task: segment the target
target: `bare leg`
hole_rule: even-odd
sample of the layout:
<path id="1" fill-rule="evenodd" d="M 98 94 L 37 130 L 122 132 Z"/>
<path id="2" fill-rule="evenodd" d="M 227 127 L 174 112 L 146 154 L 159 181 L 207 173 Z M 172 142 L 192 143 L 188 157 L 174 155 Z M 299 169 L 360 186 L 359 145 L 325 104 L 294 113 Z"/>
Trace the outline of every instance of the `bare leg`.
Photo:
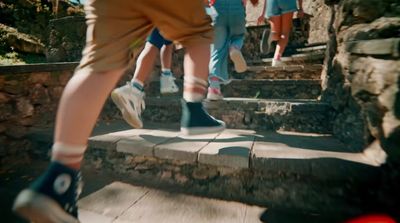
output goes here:
<path id="1" fill-rule="evenodd" d="M 170 45 L 165 45 L 161 48 L 160 52 L 161 66 L 162 69 L 171 69 L 172 62 L 173 44 L 168 44 Z"/>
<path id="2" fill-rule="evenodd" d="M 269 21 L 271 29 L 271 39 L 274 41 L 278 41 L 280 39 L 282 26 L 281 25 L 281 16 L 274 16 L 269 18 Z"/>
<path id="3" fill-rule="evenodd" d="M 293 14 L 292 12 L 290 13 L 286 13 L 281 16 L 281 33 L 279 41 L 278 39 L 277 49 L 276 47 L 274 58 L 278 60 L 280 60 L 281 57 L 288 43 L 289 39 L 290 32 L 292 28 L 292 20 Z"/>
<path id="4" fill-rule="evenodd" d="M 152 69 L 153 69 L 156 58 L 158 55 L 159 51 L 157 47 L 148 42 L 146 42 L 144 49 L 143 49 L 138 58 L 136 63 L 136 67 L 133 80 L 138 80 L 142 83 L 144 83 L 148 78 L 151 73 Z"/>
<path id="5" fill-rule="evenodd" d="M 77 146 L 85 146 L 106 99 L 113 88 L 123 73 L 124 69 L 123 69 L 99 73 L 90 73 L 90 71 L 82 70 L 77 71 L 76 73 L 68 83 L 65 88 L 59 104 L 56 121 L 55 134 L 55 143 L 60 143 Z M 69 167 L 78 168 L 81 163 L 74 163 Z"/>
<path id="6" fill-rule="evenodd" d="M 196 45 L 187 47 L 186 52 L 184 58 L 184 65 L 185 75 L 192 75 L 198 78 L 207 82 L 209 70 L 208 66 L 209 62 L 210 54 L 210 45 L 208 44 L 198 44 Z"/>
<path id="7" fill-rule="evenodd" d="M 202 44 L 187 46 L 184 61 L 184 67 L 185 71 L 184 82 L 184 88 L 182 106 L 181 131 L 184 134 L 204 134 L 220 132 L 225 129 L 225 123 L 210 116 L 203 108 L 202 101 L 206 92 L 208 84 L 209 67 L 208 66 L 210 58 L 210 46 L 207 42 Z"/>

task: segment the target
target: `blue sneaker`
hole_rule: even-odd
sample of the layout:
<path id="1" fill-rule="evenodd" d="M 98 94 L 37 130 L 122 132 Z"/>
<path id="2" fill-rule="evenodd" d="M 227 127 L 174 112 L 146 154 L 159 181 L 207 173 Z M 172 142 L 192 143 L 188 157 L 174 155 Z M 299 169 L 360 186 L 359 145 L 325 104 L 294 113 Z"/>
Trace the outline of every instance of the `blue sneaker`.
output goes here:
<path id="1" fill-rule="evenodd" d="M 211 116 L 205 111 L 201 102 L 187 102 L 182 99 L 182 112 L 181 127 L 181 131 L 183 134 L 190 135 L 204 134 L 222 132 L 225 128 L 225 124 L 222 120 L 218 120 Z"/>
<path id="2" fill-rule="evenodd" d="M 30 187 L 20 192 L 15 201 L 13 206 L 13 210 L 24 218 L 33 222 L 44 223 L 79 223 L 78 216 L 77 202 L 81 189 L 81 176 L 80 172 L 69 168 L 57 162 L 52 162 L 47 170 L 44 174 L 34 181 Z"/>

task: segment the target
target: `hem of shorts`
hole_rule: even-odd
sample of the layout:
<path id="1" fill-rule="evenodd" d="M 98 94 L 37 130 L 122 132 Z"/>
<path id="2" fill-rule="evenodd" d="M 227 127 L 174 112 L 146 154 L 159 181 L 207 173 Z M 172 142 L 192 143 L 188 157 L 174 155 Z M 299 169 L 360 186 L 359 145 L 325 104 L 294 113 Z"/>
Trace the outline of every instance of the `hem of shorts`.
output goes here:
<path id="1" fill-rule="evenodd" d="M 211 38 L 205 38 L 207 37 L 202 38 L 190 39 L 179 41 L 181 40 L 177 40 L 173 42 L 181 45 L 185 48 L 186 47 L 195 45 L 200 44 L 211 44 L 213 43 L 213 39 Z"/>
<path id="2" fill-rule="evenodd" d="M 280 14 L 268 15 L 267 13 L 265 17 L 268 18 L 275 16 L 281 16 L 283 14 L 291 12 L 295 12 L 299 10 L 297 9 L 292 9 L 284 11 L 283 10 Z"/>

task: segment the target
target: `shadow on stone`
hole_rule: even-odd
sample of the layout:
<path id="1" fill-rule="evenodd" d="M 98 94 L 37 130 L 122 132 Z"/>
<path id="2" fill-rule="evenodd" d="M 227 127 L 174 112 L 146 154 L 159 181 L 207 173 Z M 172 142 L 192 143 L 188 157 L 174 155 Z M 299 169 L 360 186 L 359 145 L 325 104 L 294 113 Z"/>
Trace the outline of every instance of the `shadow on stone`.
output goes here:
<path id="1" fill-rule="evenodd" d="M 220 149 L 219 148 L 218 154 L 221 155 L 239 156 L 248 157 L 250 150 L 248 148 L 244 147 L 237 146 L 234 146 L 230 147 L 224 147 Z"/>

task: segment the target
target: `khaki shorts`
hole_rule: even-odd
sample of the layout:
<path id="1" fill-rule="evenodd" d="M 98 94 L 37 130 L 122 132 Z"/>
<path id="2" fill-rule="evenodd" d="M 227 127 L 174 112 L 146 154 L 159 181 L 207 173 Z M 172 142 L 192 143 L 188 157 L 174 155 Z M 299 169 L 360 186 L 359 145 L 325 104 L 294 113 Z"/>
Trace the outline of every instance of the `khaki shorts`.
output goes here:
<path id="1" fill-rule="evenodd" d="M 86 44 L 80 64 L 79 69 L 88 68 L 95 72 L 102 72 L 122 68 L 126 68 L 129 63 L 131 52 L 144 44 L 149 33 L 155 26 L 159 29 L 162 36 L 185 47 L 197 44 L 212 43 L 213 33 L 211 23 L 211 19 L 205 12 L 203 0 L 88 0 L 85 6 L 87 29 Z"/>

